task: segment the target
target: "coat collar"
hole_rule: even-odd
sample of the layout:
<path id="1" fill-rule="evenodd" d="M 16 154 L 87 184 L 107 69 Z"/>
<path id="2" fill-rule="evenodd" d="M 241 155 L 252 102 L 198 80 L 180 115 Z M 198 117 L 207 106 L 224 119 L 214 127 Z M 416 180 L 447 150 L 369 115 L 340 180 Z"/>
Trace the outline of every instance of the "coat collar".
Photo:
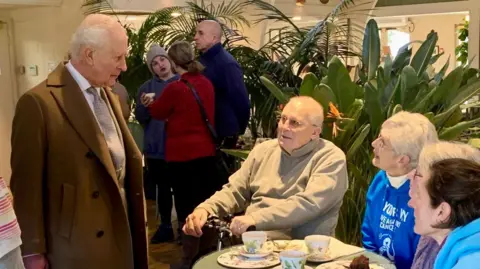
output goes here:
<path id="1" fill-rule="evenodd" d="M 214 45 L 206 51 L 205 52 L 201 54 L 201 58 L 206 59 L 210 59 L 214 57 L 221 51 L 224 49 L 221 43 L 217 43 Z"/>
<path id="2" fill-rule="evenodd" d="M 117 177 L 112 159 L 111 158 L 108 147 L 96 120 L 78 84 L 65 66 L 61 63 L 48 77 L 46 83 L 59 106 L 64 112 L 68 120 L 90 149 L 97 157 L 105 167 L 112 178 L 116 181 Z M 110 88 L 105 89 L 107 97 L 112 105 L 112 109 L 119 123 L 122 114 L 114 104 L 116 100 Z M 126 131 L 121 128 L 122 133 Z"/>

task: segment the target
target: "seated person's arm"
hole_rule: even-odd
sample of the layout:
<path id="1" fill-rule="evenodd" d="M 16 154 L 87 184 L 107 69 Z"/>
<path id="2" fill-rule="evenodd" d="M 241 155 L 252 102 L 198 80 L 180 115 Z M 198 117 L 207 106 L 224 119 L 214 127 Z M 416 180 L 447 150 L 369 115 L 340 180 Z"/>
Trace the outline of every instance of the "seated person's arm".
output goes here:
<path id="1" fill-rule="evenodd" d="M 373 226 L 374 224 L 372 219 L 371 218 L 373 207 L 371 206 L 372 202 L 371 195 L 370 195 L 372 188 L 370 187 L 368 191 L 367 196 L 366 207 L 363 221 L 361 229 L 362 237 L 362 244 L 365 249 L 376 252 L 377 250 L 378 252 L 378 247 L 375 242 L 375 236 L 372 225 Z M 372 186 L 373 184 L 369 185 Z"/>
<path id="2" fill-rule="evenodd" d="M 304 191 L 298 193 L 288 198 L 283 202 L 271 207 L 263 208 L 248 215 L 253 218 L 257 230 L 274 230 L 287 229 L 301 225 L 328 211 L 334 206 L 342 201 L 344 195 L 347 189 L 348 184 L 345 155 L 332 151 L 323 156 L 315 166 L 312 171 L 308 182 Z"/>

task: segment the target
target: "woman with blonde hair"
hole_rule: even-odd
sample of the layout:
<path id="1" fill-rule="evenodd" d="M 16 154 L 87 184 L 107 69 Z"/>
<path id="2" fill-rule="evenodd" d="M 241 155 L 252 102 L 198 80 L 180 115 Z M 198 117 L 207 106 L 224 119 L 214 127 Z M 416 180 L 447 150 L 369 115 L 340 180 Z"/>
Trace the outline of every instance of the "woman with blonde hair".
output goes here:
<path id="1" fill-rule="evenodd" d="M 190 43 L 183 41 L 173 43 L 168 51 L 168 55 L 174 69 L 180 76 L 179 80 L 172 82 L 165 87 L 159 98 L 152 103 L 147 102 L 143 104 L 148 106 L 152 118 L 166 121 L 166 138 L 165 155 L 167 163 L 167 175 L 172 185 L 179 224 L 182 226 L 189 213 L 193 211 L 196 206 L 211 196 L 219 188 L 216 170 L 216 147 L 212 134 L 215 116 L 214 112 L 215 100 L 213 84 L 201 73 L 205 67 L 195 59 L 194 51 Z M 198 238 L 182 234 L 182 241 L 184 250 L 183 267 L 188 268 L 193 260 L 191 252 L 195 252 L 191 247 L 198 245 Z"/>
<path id="2" fill-rule="evenodd" d="M 480 151 L 468 145 L 448 142 L 441 142 L 424 147 L 421 153 L 418 168 L 410 175 L 411 185 L 409 206 L 414 209 L 415 221 L 414 231 L 424 238 L 431 238 L 430 245 L 436 244 L 437 248 L 425 246 L 423 248 L 419 247 L 412 268 L 459 269 L 479 268 L 480 254 Z"/>

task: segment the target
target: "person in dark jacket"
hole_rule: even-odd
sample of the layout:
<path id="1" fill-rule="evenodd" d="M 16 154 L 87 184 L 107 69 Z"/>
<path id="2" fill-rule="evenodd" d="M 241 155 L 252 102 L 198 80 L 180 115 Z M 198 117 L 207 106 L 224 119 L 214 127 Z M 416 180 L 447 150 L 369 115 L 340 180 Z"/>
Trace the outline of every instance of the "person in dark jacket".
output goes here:
<path id="1" fill-rule="evenodd" d="M 235 148 L 239 135 L 244 134 L 248 124 L 250 116 L 250 103 L 247 91 L 244 82 L 242 69 L 234 57 L 223 48 L 221 43 L 222 31 L 220 24 L 212 20 L 206 20 L 201 22 L 197 25 L 196 32 L 194 39 L 196 47 L 201 53 L 199 61 L 206 67 L 203 73 L 212 83 L 215 89 L 216 99 L 215 97 L 216 121 L 215 127 L 223 147 L 226 148 Z"/>
<path id="2" fill-rule="evenodd" d="M 216 150 L 215 143 L 201 111 L 200 102 L 210 123 L 214 126 L 215 120 L 215 94 L 213 86 L 209 80 L 201 74 L 204 66 L 194 59 L 194 51 L 190 43 L 183 41 L 174 43 L 169 49 L 168 56 L 172 61 L 175 71 L 182 77 L 178 80 L 169 84 L 157 100 L 144 100 L 143 105 L 148 107 L 152 117 L 159 120 L 166 120 L 166 155 L 168 175 L 172 183 L 178 219 L 183 223 L 189 213 L 200 203 L 212 195 L 218 190 L 216 166 Z M 184 254 L 180 268 L 189 268 L 201 244 L 198 238 L 182 234 L 182 239 Z M 198 100 L 194 93 L 198 94 Z"/>
<path id="3" fill-rule="evenodd" d="M 147 64 L 149 69 L 153 75 L 152 79 L 145 82 L 138 90 L 137 105 L 135 111 L 136 118 L 144 129 L 144 147 L 143 151 L 149 173 L 149 178 L 153 178 L 158 187 L 158 196 L 157 200 L 161 223 L 151 241 L 152 244 L 170 241 L 174 239 L 174 235 L 171 223 L 171 214 L 173 203 L 171 189 L 171 185 L 167 179 L 165 169 L 166 164 L 165 159 L 165 138 L 164 121 L 153 119 L 150 115 L 148 109 L 142 105 L 142 97 L 150 97 L 155 100 L 160 96 L 166 86 L 173 81 L 178 80 L 178 76 L 173 73 L 170 61 L 166 51 L 158 45 L 153 44 L 147 54 Z"/>

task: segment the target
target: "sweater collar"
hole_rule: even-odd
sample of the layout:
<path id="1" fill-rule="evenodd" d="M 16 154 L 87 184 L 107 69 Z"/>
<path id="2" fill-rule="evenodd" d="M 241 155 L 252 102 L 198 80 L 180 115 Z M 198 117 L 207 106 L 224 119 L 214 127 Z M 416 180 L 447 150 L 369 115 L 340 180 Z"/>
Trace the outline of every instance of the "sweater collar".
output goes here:
<path id="1" fill-rule="evenodd" d="M 179 75 L 178 74 L 174 74 L 174 76 L 167 80 L 163 80 L 161 79 L 156 75 L 154 75 L 154 79 L 159 82 L 169 83 L 171 82 L 179 79 Z"/>
<path id="2" fill-rule="evenodd" d="M 218 54 L 223 48 L 221 43 L 216 43 L 216 44 L 203 53 L 202 53 L 201 57 L 204 58 L 211 58 Z"/>
<path id="3" fill-rule="evenodd" d="M 290 154 L 282 148 L 281 148 L 283 156 L 290 157 L 296 158 L 297 157 L 301 157 L 312 152 L 315 148 L 317 148 L 320 142 L 320 139 L 316 139 L 314 140 L 310 140 L 308 143 L 301 147 L 292 151 L 292 153 Z"/>

